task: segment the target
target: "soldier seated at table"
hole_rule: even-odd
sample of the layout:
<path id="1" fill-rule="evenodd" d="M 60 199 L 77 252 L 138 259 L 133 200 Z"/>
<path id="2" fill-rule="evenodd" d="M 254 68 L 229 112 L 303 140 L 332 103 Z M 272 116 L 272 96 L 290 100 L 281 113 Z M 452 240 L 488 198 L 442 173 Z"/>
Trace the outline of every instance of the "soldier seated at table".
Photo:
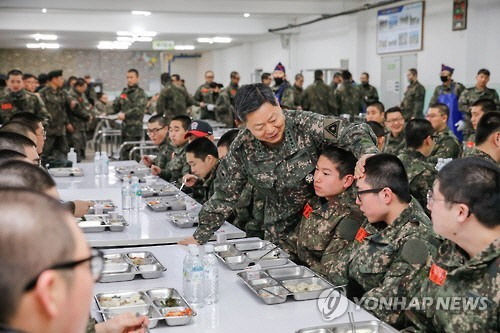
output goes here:
<path id="1" fill-rule="evenodd" d="M 493 111 L 495 112 L 490 112 L 482 116 L 477 126 L 475 142 L 476 146 L 472 150 L 464 152 L 465 157 L 469 157 L 474 156 L 483 158 L 491 161 L 500 166 L 500 111 Z"/>
<path id="2" fill-rule="evenodd" d="M 490 162 L 481 158 L 473 157 L 454 160 L 446 165 L 440 170 L 433 188 L 428 197 L 428 207 L 432 213 L 432 223 L 434 231 L 445 239 L 439 250 L 437 255 L 422 274 L 425 278 L 416 297 L 415 306 L 405 311 L 405 316 L 408 320 L 408 326 L 412 326 L 412 331 L 465 333 L 472 332 L 500 332 L 500 301 L 499 297 L 500 281 L 500 169 Z"/>
<path id="3" fill-rule="evenodd" d="M 305 205 L 301 221 L 291 236 L 286 240 L 284 249 L 292 255 L 295 260 L 310 267 L 314 270 L 321 271 L 319 266 L 323 259 L 327 260 L 332 255 L 336 256 L 336 252 L 345 246 L 350 240 L 355 240 L 344 233 L 349 230 L 354 230 L 354 235 L 364 220 L 362 214 L 355 202 L 355 197 L 352 187 L 354 180 L 354 170 L 357 160 L 351 152 L 330 144 L 323 149 L 316 165 L 314 176 L 314 188 L 316 196 Z"/>
<path id="4" fill-rule="evenodd" d="M 385 141 L 385 130 L 383 126 L 379 123 L 375 121 L 367 121 L 367 123 L 373 131 L 377 138 L 377 147 L 381 152 L 383 148 Z"/>
<path id="5" fill-rule="evenodd" d="M 411 119 L 405 127 L 405 139 L 408 147 L 397 157 L 402 161 L 408 176 L 410 190 L 410 194 L 420 203 L 422 207 L 426 207 L 426 200 L 427 192 L 431 190 L 437 173 L 434 164 L 428 162 L 426 159 L 433 150 L 434 144 L 433 136 L 434 130 L 430 122 L 424 119 Z M 428 211 L 425 212 L 430 216 Z"/>
<path id="6" fill-rule="evenodd" d="M 384 146 L 382 152 L 397 155 L 401 152 L 404 148 L 406 144 L 404 138 L 404 132 L 405 120 L 401 108 L 397 107 L 392 107 L 385 111 L 385 122 L 386 126 L 390 131 L 385 135 Z"/>
<path id="7" fill-rule="evenodd" d="M 166 169 L 167 165 L 171 158 L 174 147 L 169 139 L 168 135 L 169 131 L 168 122 L 166 118 L 162 115 L 154 115 L 148 120 L 147 129 L 146 131 L 152 143 L 158 147 L 158 152 L 156 158 L 152 158 L 148 155 L 144 155 L 141 160 L 147 167 L 151 167 L 152 165 L 156 165 L 162 169 Z"/>
<path id="8" fill-rule="evenodd" d="M 207 137 L 210 141 L 214 142 L 213 128 L 210 124 L 204 121 L 200 120 L 193 120 L 190 124 L 187 133 L 185 134 L 185 138 L 190 142 L 191 142 L 197 138 Z"/>
<path id="9" fill-rule="evenodd" d="M 448 106 L 445 104 L 438 103 L 430 105 L 430 106 L 426 115 L 426 119 L 431 123 L 435 133 L 435 145 L 430 155 L 427 159 L 427 161 L 435 165 L 440 157 L 444 159 L 449 158 L 455 159 L 460 156 L 462 149 L 461 145 L 453 132 L 449 128 L 447 124 L 450 113 Z"/>
<path id="10" fill-rule="evenodd" d="M 191 117 L 184 115 L 180 115 L 173 118 L 169 125 L 169 138 L 174 148 L 172 152 L 170 160 L 164 168 L 154 164 L 151 167 L 152 174 L 160 177 L 166 181 L 175 183 L 179 188 L 182 183 L 182 177 L 189 172 L 189 166 L 186 160 L 186 148 L 188 144 L 188 140 L 185 136 L 191 122 Z"/>
<path id="11" fill-rule="evenodd" d="M 358 230 L 351 245 L 339 251 L 337 264 L 329 266 L 328 278 L 337 286 L 346 285 L 347 296 L 370 311 L 380 319 L 398 327 L 402 325 L 402 309 L 398 309 L 395 298 L 412 297 L 419 287 L 424 277 L 419 274 L 421 270 L 437 252 L 439 242 L 432 230 L 430 221 L 417 201 L 410 195 L 407 175 L 402 162 L 394 155 L 383 153 L 366 158 L 364 177 L 357 180 L 356 185 L 357 198 L 356 202 L 367 219 Z M 388 307 L 387 302 L 392 305 Z"/>

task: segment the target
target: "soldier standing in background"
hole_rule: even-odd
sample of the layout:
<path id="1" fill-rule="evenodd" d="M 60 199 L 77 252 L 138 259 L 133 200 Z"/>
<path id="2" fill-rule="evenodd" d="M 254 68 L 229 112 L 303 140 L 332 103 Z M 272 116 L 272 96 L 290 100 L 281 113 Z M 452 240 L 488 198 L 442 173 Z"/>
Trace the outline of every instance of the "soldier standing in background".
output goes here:
<path id="1" fill-rule="evenodd" d="M 43 159 L 44 163 L 49 163 L 51 167 L 62 166 L 66 166 L 67 162 L 66 158 L 69 150 L 66 133 L 75 131 L 73 126 L 69 123 L 67 113 L 69 108 L 74 106 L 74 102 L 70 102 L 67 93 L 63 91 L 64 79 L 62 70 L 54 70 L 48 73 L 48 83 L 39 93 L 51 117 L 51 121 L 49 125 L 46 129 L 47 135 L 43 152 Z"/>
<path id="2" fill-rule="evenodd" d="M 269 73 L 266 72 L 261 75 L 261 83 L 262 83 L 267 86 L 271 86 L 272 82 L 272 77 L 270 73 Z"/>
<path id="3" fill-rule="evenodd" d="M 284 109 L 295 109 L 296 104 L 294 100 L 294 90 L 286 78 L 286 74 L 285 67 L 279 62 L 276 66 L 273 75 L 274 80 L 275 84 L 272 88 L 275 95 L 280 105 Z"/>
<path id="4" fill-rule="evenodd" d="M 214 98 L 216 98 L 216 104 L 207 106 L 208 110 L 212 110 L 215 115 L 215 119 L 219 122 L 223 123 L 229 128 L 235 127 L 235 123 L 233 101 L 233 96 L 228 88 L 221 91 L 222 86 L 224 85 L 213 82 L 211 86 L 213 90 Z"/>
<path id="5" fill-rule="evenodd" d="M 69 97 L 71 102 L 71 106 L 68 113 L 69 121 L 72 125 L 74 129 L 74 133 L 70 133 L 69 140 L 70 146 L 74 147 L 77 154 L 78 163 L 85 158 L 86 138 L 86 134 L 87 126 L 93 111 L 93 107 L 87 99 L 85 92 L 87 89 L 87 84 L 85 80 L 79 77 L 69 92 Z"/>
<path id="6" fill-rule="evenodd" d="M 23 75 L 24 89 L 27 91 L 33 93 L 35 93 L 38 86 L 38 82 L 36 77 L 32 74 L 26 73 Z"/>
<path id="7" fill-rule="evenodd" d="M 402 112 L 406 122 L 414 118 L 423 118 L 423 110 L 425 95 L 425 88 L 418 82 L 418 78 L 417 69 L 412 68 L 407 71 L 407 78 L 410 85 L 406 89 L 404 94 L 404 98 L 401 104 Z"/>
<path id="8" fill-rule="evenodd" d="M 323 74 L 322 70 L 315 70 L 314 75 L 314 82 L 306 88 L 303 99 L 302 104 L 302 109 L 318 113 L 324 115 L 339 115 L 336 112 L 333 92 L 329 86 L 323 82 Z"/>
<path id="9" fill-rule="evenodd" d="M 330 88 L 331 87 L 334 92 L 337 88 L 342 82 L 342 76 L 340 72 L 335 72 L 335 73 L 330 84 Z"/>
<path id="10" fill-rule="evenodd" d="M 93 84 L 91 76 L 87 74 L 84 78 L 87 84 L 87 89 L 85 92 L 85 94 L 89 103 L 93 106 L 95 106 L 95 104 L 98 98 L 97 97 L 96 91 Z"/>
<path id="11" fill-rule="evenodd" d="M 304 79 L 303 75 L 299 73 L 300 74 L 296 74 L 293 88 L 294 90 L 294 97 L 295 109 L 299 109 L 298 110 L 302 109 L 302 102 L 304 95 L 304 88 L 303 90 Z"/>
<path id="12" fill-rule="evenodd" d="M 347 70 L 342 70 L 342 83 L 338 86 L 334 92 L 336 110 L 335 114 L 349 114 L 352 122 L 355 116 L 362 112 L 362 104 L 363 102 L 360 90 L 352 84 L 352 74 Z"/>
<path id="13" fill-rule="evenodd" d="M 368 105 L 378 101 L 378 96 L 377 89 L 373 86 L 369 84 L 369 75 L 367 72 L 363 72 L 360 77 L 360 85 L 357 87 L 360 89 L 362 98 L 364 104 L 363 106 L 365 111 Z"/>
<path id="14" fill-rule="evenodd" d="M 180 79 L 178 75 L 175 74 L 171 77 L 166 77 L 164 87 L 161 92 L 157 102 L 157 114 L 166 117 L 169 123 L 174 117 L 181 115 L 187 115 L 187 107 L 194 105 L 204 108 L 206 103 L 202 102 L 197 102 L 193 97 L 189 95 L 186 89 L 182 87 Z M 173 80 L 174 76 L 176 80 Z"/>
<path id="15" fill-rule="evenodd" d="M 203 102 L 206 104 L 213 104 L 215 103 L 210 85 L 214 80 L 214 75 L 213 71 L 209 70 L 205 72 L 205 78 L 206 82 L 199 86 L 194 95 L 194 99 L 199 102 Z M 214 120 L 215 116 L 213 112 L 209 112 L 206 107 L 201 108 L 201 114 L 200 119 L 210 119 Z"/>
<path id="16" fill-rule="evenodd" d="M 141 140 L 143 132 L 143 121 L 145 109 L 147 104 L 148 98 L 143 89 L 139 87 L 139 72 L 135 69 L 130 69 L 127 73 L 127 87 L 123 89 L 119 97 L 116 98 L 113 104 L 113 112 L 118 114 L 117 120 L 118 119 L 123 121 L 121 130 L 122 138 L 122 142 L 129 141 L 137 141 Z M 133 147 L 129 145 L 123 149 L 121 154 L 120 159 L 125 160 L 129 160 L 129 152 Z"/>

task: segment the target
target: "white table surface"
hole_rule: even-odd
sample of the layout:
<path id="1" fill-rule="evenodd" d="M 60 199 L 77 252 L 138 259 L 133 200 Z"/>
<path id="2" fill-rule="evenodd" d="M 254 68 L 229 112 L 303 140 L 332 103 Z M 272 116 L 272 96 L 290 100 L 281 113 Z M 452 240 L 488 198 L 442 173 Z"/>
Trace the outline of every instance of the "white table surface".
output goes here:
<path id="1" fill-rule="evenodd" d="M 299 301 L 294 301 L 290 296 L 285 303 L 273 305 L 265 305 L 236 275 L 237 271 L 232 271 L 219 261 L 219 301 L 216 305 L 204 306 L 187 326 L 169 327 L 162 321 L 150 332 L 215 332 L 220 333 L 227 332 L 236 333 L 257 332 L 289 333 L 307 327 L 346 323 L 349 321 L 347 312 L 340 317 L 328 322 L 323 320 L 317 306 L 317 300 Z M 139 277 L 132 281 L 109 283 L 96 283 L 94 293 L 140 290 L 144 290 L 156 288 L 175 288 L 182 294 L 182 264 L 187 251 L 187 247 L 178 245 L 170 245 L 166 246 L 146 247 L 140 249 L 151 251 L 167 269 L 159 279 L 143 279 Z M 355 322 L 377 320 L 374 316 L 350 303 L 348 311 L 353 313 Z M 92 316 L 102 322 L 102 316 L 94 310 L 98 308 L 92 300 Z M 106 253 L 127 251 L 127 248 L 117 250 L 105 250 Z M 129 250 L 138 251 L 138 247 Z"/>

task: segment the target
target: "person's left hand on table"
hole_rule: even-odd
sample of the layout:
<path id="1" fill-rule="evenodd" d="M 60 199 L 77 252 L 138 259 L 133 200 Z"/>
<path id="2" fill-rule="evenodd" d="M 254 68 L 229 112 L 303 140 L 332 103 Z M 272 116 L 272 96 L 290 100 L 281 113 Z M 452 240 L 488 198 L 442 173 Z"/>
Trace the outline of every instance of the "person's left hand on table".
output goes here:
<path id="1" fill-rule="evenodd" d="M 185 245 L 194 244 L 199 245 L 198 241 L 192 236 L 190 236 L 178 242 L 179 245 Z"/>

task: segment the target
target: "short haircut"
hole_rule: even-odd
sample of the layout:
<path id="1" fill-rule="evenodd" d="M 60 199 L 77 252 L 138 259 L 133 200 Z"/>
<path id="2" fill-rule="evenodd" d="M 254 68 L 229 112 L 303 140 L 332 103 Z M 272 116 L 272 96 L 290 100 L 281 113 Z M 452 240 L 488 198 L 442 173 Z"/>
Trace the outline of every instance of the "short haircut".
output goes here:
<path id="1" fill-rule="evenodd" d="M 333 76 L 335 78 L 340 77 L 338 76 L 342 76 L 343 75 L 339 72 L 335 72 Z"/>
<path id="2" fill-rule="evenodd" d="M 17 151 L 24 154 L 25 150 L 25 147 L 29 146 L 36 147 L 35 143 L 25 136 L 21 134 L 9 132 L 0 132 L 0 149 L 9 149 Z"/>
<path id="3" fill-rule="evenodd" d="M 295 75 L 295 79 L 296 81 L 304 77 L 301 73 L 299 73 Z"/>
<path id="4" fill-rule="evenodd" d="M 392 107 L 388 109 L 384 112 L 384 119 L 387 119 L 387 115 L 390 113 L 399 112 L 402 116 L 402 109 L 400 107 L 394 106 L 396 107 Z"/>
<path id="5" fill-rule="evenodd" d="M 191 122 L 191 118 L 189 116 L 183 115 L 177 115 L 179 116 L 175 116 L 171 121 L 179 121 L 182 123 L 182 127 L 187 131 Z"/>
<path id="6" fill-rule="evenodd" d="M 126 72 L 130 73 L 131 73 L 131 72 L 136 74 L 137 77 L 139 77 L 139 73 L 137 69 L 133 68 L 130 69 Z"/>
<path id="7" fill-rule="evenodd" d="M 44 73 L 40 73 L 42 74 L 39 74 L 37 80 L 38 78 L 38 81 L 41 86 L 47 83 L 48 79 L 48 74 Z"/>
<path id="8" fill-rule="evenodd" d="M 483 98 L 474 102 L 471 106 L 474 107 L 480 107 L 483 112 L 486 113 L 497 110 L 497 106 L 495 102 L 492 100 L 487 98 Z"/>
<path id="9" fill-rule="evenodd" d="M 345 80 L 350 80 L 352 78 L 352 74 L 347 70 L 343 70 L 341 73 L 342 79 Z"/>
<path id="10" fill-rule="evenodd" d="M 75 76 L 70 76 L 67 80 L 68 86 L 70 82 L 74 80 L 77 80 L 77 77 Z"/>
<path id="11" fill-rule="evenodd" d="M 365 164 L 365 172 L 366 182 L 373 188 L 383 188 L 388 187 L 394 192 L 401 202 L 409 203 L 411 200 L 407 174 L 403 164 L 395 155 L 385 153 L 381 153 L 367 158 Z"/>
<path id="12" fill-rule="evenodd" d="M 412 119 L 405 125 L 404 132 L 406 142 L 407 146 L 411 148 L 416 149 L 422 146 L 424 141 L 427 137 L 432 136 L 434 132 L 432 125 L 428 120 L 424 119 Z"/>
<path id="13" fill-rule="evenodd" d="M 217 148 L 213 142 L 209 139 L 205 137 L 201 137 L 194 140 L 186 146 L 186 153 L 193 153 L 194 157 L 200 159 L 204 162 L 208 155 L 212 155 L 214 158 L 218 159 L 218 153 Z"/>
<path id="14" fill-rule="evenodd" d="M 162 85 L 163 85 L 172 79 L 171 78 L 171 77 L 169 73 L 165 72 L 161 74 L 160 79 Z"/>
<path id="15" fill-rule="evenodd" d="M 437 176 L 437 181 L 439 181 L 439 190 L 443 195 L 446 202 L 451 203 L 461 203 L 466 204 L 469 208 L 471 213 L 474 214 L 480 223 L 489 228 L 494 228 L 500 224 L 500 191 L 500 168 L 490 161 L 477 157 L 468 157 L 454 160 L 444 166 L 439 172 Z"/>
<path id="16" fill-rule="evenodd" d="M 39 117 L 33 113 L 29 112 L 20 112 L 15 114 L 11 117 L 11 121 L 17 121 L 25 124 L 31 127 L 35 131 L 42 124 L 43 120 Z"/>
<path id="17" fill-rule="evenodd" d="M 238 75 L 239 77 L 239 73 L 235 71 L 232 71 L 230 74 L 230 78 L 232 79 L 237 77 Z"/>
<path id="18" fill-rule="evenodd" d="M 11 70 L 7 73 L 7 79 L 11 78 L 9 77 L 12 76 L 23 76 L 23 72 L 19 70 L 15 69 Z"/>
<path id="19" fill-rule="evenodd" d="M 25 73 L 24 75 L 23 73 L 23 80 L 26 80 L 31 78 L 35 78 L 36 80 L 36 78 L 33 74 L 29 73 Z"/>
<path id="20" fill-rule="evenodd" d="M 20 121 L 12 121 L 12 120 L 2 125 L 0 129 L 0 132 L 8 132 L 17 133 L 22 135 L 28 138 L 28 134 L 31 133 L 36 136 L 35 130 L 37 129 L 34 129 L 29 125 Z"/>
<path id="21" fill-rule="evenodd" d="M 449 108 L 446 104 L 442 103 L 434 103 L 429 106 L 429 108 L 435 108 L 439 110 L 440 115 L 446 115 L 449 119 L 449 112 L 450 114 Z"/>
<path id="22" fill-rule="evenodd" d="M 490 75 L 490 71 L 487 69 L 483 68 L 479 70 L 477 74 L 478 75 L 482 74 L 487 76 L 489 77 Z"/>
<path id="23" fill-rule="evenodd" d="M 3 149 L 1 150 L 0 151 L 0 164 L 1 164 L 7 161 L 14 160 L 22 160 L 28 157 L 23 153 L 20 153 L 20 152 L 8 149 Z M 0 179 L 1 181 L 1 176 Z"/>
<path id="24" fill-rule="evenodd" d="M 148 121 L 148 123 L 153 123 L 157 122 L 163 127 L 167 126 L 168 124 L 168 120 L 162 115 L 153 115 Z"/>
<path id="25" fill-rule="evenodd" d="M 269 87 L 261 83 L 254 84 L 250 84 L 244 85 L 238 89 L 234 99 L 234 103 L 235 113 L 240 121 L 246 122 L 246 118 L 248 114 L 255 111 L 259 108 L 265 103 L 269 103 L 274 106 L 278 106 L 273 90 Z"/>
<path id="26" fill-rule="evenodd" d="M 367 77 L 368 78 L 369 78 L 369 74 L 366 72 L 362 72 L 361 75 L 366 75 Z"/>
<path id="27" fill-rule="evenodd" d="M 11 160 L 0 165 L 0 188 L 24 188 L 34 190 L 40 192 L 44 192 L 56 186 L 55 182 L 48 172 L 41 168 L 25 161 Z"/>
<path id="28" fill-rule="evenodd" d="M 329 144 L 324 146 L 319 156 L 324 156 L 332 163 L 336 164 L 336 168 L 339 173 L 339 177 L 342 178 L 347 175 L 354 175 L 355 165 L 356 167 L 357 160 L 353 153 L 347 150 L 341 148 L 334 145 Z"/>
<path id="29" fill-rule="evenodd" d="M 2 302 L 0 302 L 0 323 L 10 323 L 19 306 L 27 284 L 45 269 L 57 263 L 73 260 L 75 253 L 75 241 L 73 233 L 68 223 L 71 216 L 63 206 L 56 200 L 46 195 L 34 192 L 29 189 L 1 189 L 0 194 L 0 261 L 3 265 L 0 265 L 0 292 L 2 296 Z M 69 272 L 63 273 L 63 278 L 70 278 Z M 43 234 L 43 242 L 38 238 Z"/>
<path id="30" fill-rule="evenodd" d="M 492 134 L 500 131 L 500 111 L 494 111 L 485 114 L 482 116 L 478 123 L 476 131 L 476 137 L 475 141 L 476 145 L 480 145 L 484 143 L 488 138 Z"/>
<path id="31" fill-rule="evenodd" d="M 211 70 L 207 70 L 204 75 L 206 76 L 209 72 L 210 73 L 214 74 L 215 73 Z"/>
<path id="32" fill-rule="evenodd" d="M 217 144 L 217 147 L 227 147 L 229 148 L 232 143 L 238 135 L 240 132 L 240 130 L 238 129 L 231 129 L 222 135 Z"/>
<path id="33" fill-rule="evenodd" d="M 78 78 L 77 80 L 76 78 L 75 87 L 81 87 L 87 85 L 87 81 L 86 83 L 85 79 L 81 78 Z"/>
<path id="34" fill-rule="evenodd" d="M 373 131 L 377 138 L 382 137 L 385 135 L 385 130 L 383 126 L 379 123 L 374 121 L 368 121 L 367 123 Z"/>
<path id="35" fill-rule="evenodd" d="M 323 76 L 323 71 L 321 70 L 315 70 L 314 73 L 314 79 L 321 79 Z"/>
<path id="36" fill-rule="evenodd" d="M 174 74 L 170 77 L 175 78 L 176 81 L 180 81 L 180 75 L 176 74 Z"/>
<path id="37" fill-rule="evenodd" d="M 367 107 L 372 106 L 376 108 L 377 108 L 377 109 L 380 113 L 384 113 L 385 112 L 385 108 L 384 104 L 378 101 L 370 103 L 367 106 Z"/>
<path id="38" fill-rule="evenodd" d="M 271 74 L 267 72 L 264 72 L 261 76 L 261 81 L 268 79 L 271 77 Z"/>
<path id="39" fill-rule="evenodd" d="M 410 68 L 408 71 L 414 75 L 417 76 L 418 74 L 417 70 L 414 68 Z"/>

